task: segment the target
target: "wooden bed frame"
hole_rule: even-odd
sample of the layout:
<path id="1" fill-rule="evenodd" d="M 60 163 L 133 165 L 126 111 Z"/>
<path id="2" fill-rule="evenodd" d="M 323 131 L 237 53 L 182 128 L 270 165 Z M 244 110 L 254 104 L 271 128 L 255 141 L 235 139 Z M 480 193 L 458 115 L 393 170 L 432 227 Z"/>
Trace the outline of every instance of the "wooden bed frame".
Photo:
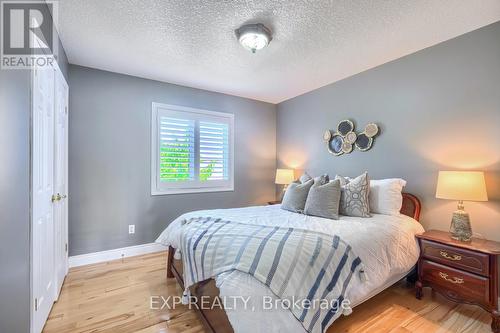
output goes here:
<path id="1" fill-rule="evenodd" d="M 217 333 L 229 333 L 234 332 L 225 311 L 222 307 L 217 307 L 210 309 L 201 309 L 198 303 L 196 305 L 197 311 L 208 332 Z M 198 301 L 203 295 L 204 299 L 212 304 L 214 298 L 219 297 L 219 289 L 216 287 L 214 279 L 208 279 L 198 283 L 190 288 L 192 297 L 194 295 Z M 176 278 L 180 286 L 184 290 L 183 272 L 182 261 L 174 259 L 174 255 L 175 249 L 169 246 L 167 260 L 167 278 Z M 403 201 L 400 213 L 411 217 L 418 221 L 420 216 L 421 204 L 417 197 L 408 193 L 403 193 Z"/>

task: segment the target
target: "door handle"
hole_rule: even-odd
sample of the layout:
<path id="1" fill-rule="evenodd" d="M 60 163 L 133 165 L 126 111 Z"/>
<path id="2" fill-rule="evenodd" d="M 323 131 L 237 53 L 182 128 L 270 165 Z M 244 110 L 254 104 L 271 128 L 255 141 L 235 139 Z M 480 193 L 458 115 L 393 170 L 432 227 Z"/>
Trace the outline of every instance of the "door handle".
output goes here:
<path id="1" fill-rule="evenodd" d="M 59 201 L 60 201 L 62 197 L 61 196 L 58 192 L 56 195 L 52 195 L 51 200 L 52 202 Z"/>
<path id="2" fill-rule="evenodd" d="M 64 194 L 60 197 L 63 199 L 66 199 L 67 197 L 68 196 Z"/>

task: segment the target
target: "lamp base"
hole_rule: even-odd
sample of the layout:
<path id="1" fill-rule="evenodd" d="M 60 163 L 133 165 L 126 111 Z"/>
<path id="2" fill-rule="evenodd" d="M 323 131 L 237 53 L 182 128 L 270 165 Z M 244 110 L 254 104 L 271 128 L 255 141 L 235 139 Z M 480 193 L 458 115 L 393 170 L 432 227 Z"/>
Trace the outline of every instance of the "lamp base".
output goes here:
<path id="1" fill-rule="evenodd" d="M 280 198 L 280 201 L 284 200 L 283 199 L 288 186 L 286 183 L 283 187 Z"/>
<path id="2" fill-rule="evenodd" d="M 453 213 L 453 215 L 450 228 L 451 238 L 459 241 L 466 242 L 471 241 L 472 236 L 472 232 L 469 214 L 462 209 L 459 209 Z"/>

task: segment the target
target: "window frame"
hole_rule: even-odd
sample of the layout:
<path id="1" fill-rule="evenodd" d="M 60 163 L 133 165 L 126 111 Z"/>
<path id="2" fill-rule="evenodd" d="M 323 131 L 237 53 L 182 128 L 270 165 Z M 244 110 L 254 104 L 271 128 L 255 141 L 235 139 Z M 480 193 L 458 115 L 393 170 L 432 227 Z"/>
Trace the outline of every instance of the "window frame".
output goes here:
<path id="1" fill-rule="evenodd" d="M 164 195 L 177 194 L 198 193 L 219 192 L 234 191 L 234 114 L 189 107 L 152 102 L 151 123 L 151 195 Z M 229 145 L 228 180 L 215 180 L 203 182 L 198 181 L 163 183 L 160 181 L 159 168 L 160 159 L 159 148 L 159 117 L 162 111 L 176 113 L 190 113 L 191 118 L 201 119 L 203 121 L 216 121 L 222 118 L 227 122 L 229 131 L 228 141 Z M 199 151 L 199 137 L 196 137 L 195 142 L 196 157 L 195 162 L 195 177 L 199 178 L 199 161 L 198 157 Z M 195 125 L 195 132 L 199 131 L 199 125 Z"/>

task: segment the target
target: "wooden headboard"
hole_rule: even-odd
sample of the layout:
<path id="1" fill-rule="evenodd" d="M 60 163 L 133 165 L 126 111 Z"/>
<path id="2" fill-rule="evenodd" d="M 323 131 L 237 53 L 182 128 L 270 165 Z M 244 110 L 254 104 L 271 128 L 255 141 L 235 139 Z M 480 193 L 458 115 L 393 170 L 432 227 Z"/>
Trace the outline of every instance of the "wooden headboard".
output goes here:
<path id="1" fill-rule="evenodd" d="M 402 207 L 400 211 L 400 213 L 411 217 L 418 221 L 420 216 L 421 206 L 420 200 L 414 195 L 409 193 L 402 193 L 403 199 L 402 203 Z"/>

